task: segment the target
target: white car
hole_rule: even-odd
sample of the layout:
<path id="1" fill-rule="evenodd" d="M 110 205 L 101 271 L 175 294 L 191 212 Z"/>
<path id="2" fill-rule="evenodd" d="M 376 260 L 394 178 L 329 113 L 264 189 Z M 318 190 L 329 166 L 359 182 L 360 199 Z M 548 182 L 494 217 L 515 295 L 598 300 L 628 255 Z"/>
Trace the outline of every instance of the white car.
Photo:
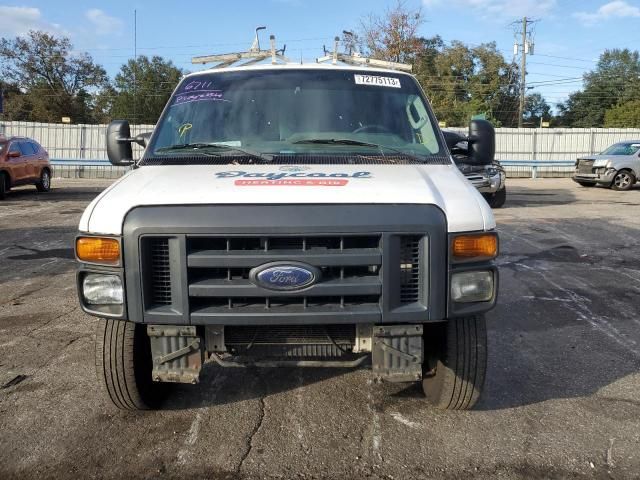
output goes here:
<path id="1" fill-rule="evenodd" d="M 572 177 L 574 181 L 584 187 L 592 187 L 598 185 L 605 186 L 615 190 L 624 191 L 631 190 L 638 180 L 640 173 L 640 140 L 615 143 L 598 155 L 585 156 L 577 159 L 575 166 L 575 171 Z"/>
<path id="2" fill-rule="evenodd" d="M 414 76 L 395 70 L 349 65 L 289 64 L 217 68 L 187 75 L 176 88 L 151 136 L 131 138 L 127 121 L 115 121 L 108 127 L 107 146 L 112 164 L 132 165 L 131 141 L 147 146 L 135 168 L 107 189 L 89 205 L 81 219 L 76 246 L 79 296 L 83 311 L 101 318 L 97 337 L 96 362 L 100 380 L 114 405 L 126 410 L 160 407 L 168 382 L 198 383 L 202 363 L 209 360 L 225 367 L 247 366 L 352 367 L 370 364 L 374 375 L 389 381 L 422 383 L 427 400 L 440 408 L 465 409 L 475 405 L 483 385 L 487 355 L 484 313 L 496 304 L 498 273 L 494 261 L 499 249 L 492 210 L 454 164 L 425 96 Z M 495 139 L 480 121 L 474 153 L 482 160 Z"/>

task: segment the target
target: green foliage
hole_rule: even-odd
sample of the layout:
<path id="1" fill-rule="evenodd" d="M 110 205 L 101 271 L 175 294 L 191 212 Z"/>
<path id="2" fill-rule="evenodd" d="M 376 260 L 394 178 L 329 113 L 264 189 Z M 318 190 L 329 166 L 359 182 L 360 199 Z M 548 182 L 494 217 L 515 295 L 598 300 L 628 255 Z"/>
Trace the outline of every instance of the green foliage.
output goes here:
<path id="1" fill-rule="evenodd" d="M 497 126 L 510 126 L 517 122 L 518 97 L 517 88 L 519 80 L 517 67 L 506 61 L 493 42 L 472 48 L 460 42 L 453 42 L 448 47 L 439 36 L 428 38 L 419 37 L 417 31 L 424 21 L 421 9 L 410 10 L 400 1 L 383 16 L 370 16 L 362 21 L 360 32 L 356 37 L 361 48 L 368 57 L 414 64 L 414 72 L 428 95 L 438 119 L 452 126 L 465 126 L 474 114 L 483 114 Z"/>
<path id="2" fill-rule="evenodd" d="M 439 120 L 446 121 L 448 125 L 465 126 L 474 114 L 483 114 L 497 126 L 510 126 L 517 122 L 517 114 L 518 96 L 517 91 L 518 75 L 516 67 L 506 62 L 503 56 L 497 51 L 495 43 L 484 44 L 474 48 L 469 47 L 460 42 L 452 42 L 451 46 L 444 46 L 437 52 L 433 69 L 419 67 L 417 76 L 429 96 Z"/>
<path id="3" fill-rule="evenodd" d="M 525 97 L 524 123 L 528 126 L 539 127 L 542 120 L 548 121 L 551 120 L 552 115 L 551 111 L 551 107 L 542 96 L 540 93 L 534 93 Z"/>
<path id="4" fill-rule="evenodd" d="M 95 64 L 87 53 L 75 53 L 69 39 L 65 37 L 57 38 L 45 32 L 31 30 L 26 37 L 4 38 L 0 39 L 0 68 L 6 83 L 10 85 L 6 100 L 7 106 L 7 117 L 12 119 L 48 122 L 59 122 L 63 116 L 69 116 L 77 123 L 87 123 L 92 121 L 93 97 L 96 91 L 107 83 L 106 71 L 100 66 Z"/>
<path id="5" fill-rule="evenodd" d="M 600 57 L 595 69 L 584 75 L 584 87 L 582 91 L 571 94 L 565 103 L 559 106 L 561 116 L 560 120 L 563 125 L 578 127 L 602 127 L 605 123 L 606 112 L 617 105 L 640 99 L 640 54 L 636 51 L 614 49 L 605 51 Z"/>
<path id="6" fill-rule="evenodd" d="M 604 127 L 626 128 L 640 128 L 640 100 L 630 100 L 630 101 L 623 103 L 609 109 L 605 112 Z"/>
<path id="7" fill-rule="evenodd" d="M 157 56 L 150 58 L 141 55 L 136 61 L 132 59 L 122 66 L 120 72 L 116 75 L 114 85 L 104 92 L 104 96 L 100 100 L 101 107 L 111 119 L 120 118 L 143 124 L 155 124 L 159 117 L 173 90 L 183 75 L 183 71 L 174 66 L 172 62 Z"/>

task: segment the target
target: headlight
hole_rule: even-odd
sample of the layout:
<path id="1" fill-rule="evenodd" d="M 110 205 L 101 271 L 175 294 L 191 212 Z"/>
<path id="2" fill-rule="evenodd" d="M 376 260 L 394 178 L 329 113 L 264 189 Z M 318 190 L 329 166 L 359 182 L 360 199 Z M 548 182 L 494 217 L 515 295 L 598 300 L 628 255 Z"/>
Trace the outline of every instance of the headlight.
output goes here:
<path id="1" fill-rule="evenodd" d="M 487 168 L 486 171 L 487 175 L 491 176 L 492 177 L 499 174 L 499 170 L 495 168 Z"/>
<path id="2" fill-rule="evenodd" d="M 600 167 L 606 167 L 609 161 L 608 159 L 596 159 L 593 164 L 594 169 L 595 168 Z"/>
<path id="3" fill-rule="evenodd" d="M 95 274 L 87 274 L 84 278 L 82 284 L 82 292 L 85 302 L 89 305 L 123 305 L 123 288 L 121 279 L 117 275 Z"/>
<path id="4" fill-rule="evenodd" d="M 451 297 L 453 301 L 461 303 L 482 302 L 492 300 L 494 293 L 494 277 L 492 271 L 470 271 L 464 272 L 454 273 L 451 278 Z"/>

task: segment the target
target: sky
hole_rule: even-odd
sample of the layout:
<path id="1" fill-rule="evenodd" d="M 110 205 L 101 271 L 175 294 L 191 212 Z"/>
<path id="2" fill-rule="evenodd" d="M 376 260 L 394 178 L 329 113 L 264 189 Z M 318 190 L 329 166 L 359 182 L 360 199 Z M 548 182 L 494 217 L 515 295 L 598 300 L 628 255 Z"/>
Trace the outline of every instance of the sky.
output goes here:
<path id="1" fill-rule="evenodd" d="M 137 54 L 162 56 L 173 61 L 176 66 L 189 71 L 203 69 L 190 63 L 191 56 L 246 50 L 251 45 L 256 25 L 268 27 L 262 36 L 263 48 L 268 44 L 268 34 L 275 34 L 279 45 L 286 44 L 288 57 L 307 61 L 321 55 L 323 44 L 330 48 L 333 38 L 344 30 L 358 30 L 361 20 L 371 14 L 379 15 L 396 4 L 395 0 L 237 0 L 187 0 L 183 2 L 156 0 L 135 0 L 85 1 L 51 0 L 0 2 L 0 37 L 15 37 L 35 28 L 70 37 L 76 51 L 88 52 L 113 77 L 134 51 L 134 9 L 137 13 Z M 427 37 L 439 35 L 447 42 L 458 40 L 473 45 L 494 41 L 508 60 L 513 59 L 514 23 L 526 16 L 536 20 L 533 25 L 534 55 L 528 57 L 527 80 L 532 92 L 541 92 L 553 106 L 566 99 L 569 93 L 580 89 L 582 74 L 594 68 L 598 57 L 605 49 L 620 48 L 638 49 L 640 45 L 640 0 L 404 0 L 408 8 L 422 8 L 426 20 L 419 33 Z"/>

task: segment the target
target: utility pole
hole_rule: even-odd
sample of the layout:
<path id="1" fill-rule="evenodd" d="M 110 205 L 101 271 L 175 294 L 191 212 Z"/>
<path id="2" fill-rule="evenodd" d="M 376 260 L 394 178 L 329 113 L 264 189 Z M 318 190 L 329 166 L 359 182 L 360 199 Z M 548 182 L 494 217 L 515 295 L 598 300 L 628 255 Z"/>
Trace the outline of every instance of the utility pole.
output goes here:
<path id="1" fill-rule="evenodd" d="M 137 102 L 137 11 L 138 10 L 134 9 L 134 55 L 133 78 L 133 121 L 136 125 L 141 123 L 137 121 L 137 110 L 136 106 Z"/>
<path id="2" fill-rule="evenodd" d="M 520 79 L 520 90 L 519 107 L 518 126 L 520 129 L 523 125 L 523 119 L 525 106 L 526 88 L 526 60 L 527 54 L 533 55 L 534 45 L 531 37 L 531 33 L 527 30 L 528 25 L 535 22 L 535 20 L 530 19 L 525 16 L 522 20 L 521 32 L 521 43 L 520 44 L 516 42 L 514 45 L 514 55 L 517 55 L 520 50 L 521 54 Z"/>

